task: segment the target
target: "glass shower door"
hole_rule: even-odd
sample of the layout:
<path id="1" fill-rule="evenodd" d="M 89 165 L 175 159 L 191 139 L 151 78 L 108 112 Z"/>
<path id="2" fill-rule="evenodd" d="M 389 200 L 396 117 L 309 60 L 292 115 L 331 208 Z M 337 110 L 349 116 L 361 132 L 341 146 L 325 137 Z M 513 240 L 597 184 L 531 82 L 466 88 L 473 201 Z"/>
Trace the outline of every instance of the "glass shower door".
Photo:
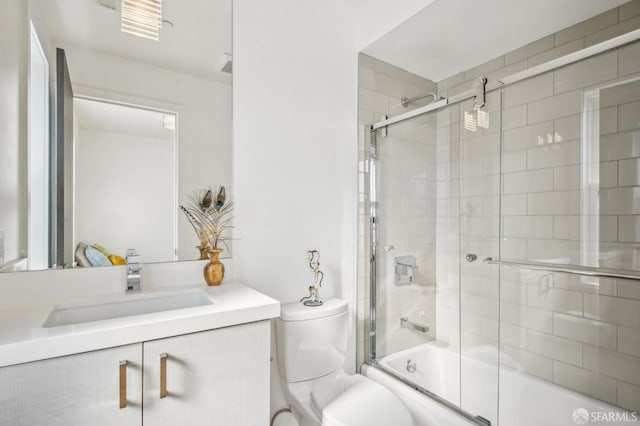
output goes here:
<path id="1" fill-rule="evenodd" d="M 486 95 L 486 105 L 476 109 L 475 98 L 453 104 L 388 127 L 388 136 L 377 133 L 376 200 L 377 247 L 372 359 L 382 367 L 428 394 L 488 424 L 510 426 L 640 423 L 640 188 L 640 73 L 636 65 L 640 44 L 636 42 L 511 84 Z"/>
<path id="2" fill-rule="evenodd" d="M 431 323 L 435 314 L 435 201 L 435 129 L 433 116 L 425 116 L 389 127 L 387 133 L 381 132 L 377 135 L 376 184 L 377 210 L 376 214 L 378 251 L 376 262 L 376 358 L 381 359 L 394 354 L 405 353 L 411 349 L 435 339 L 435 328 Z M 408 374 L 404 366 L 399 370 Z"/>
<path id="3" fill-rule="evenodd" d="M 638 43 L 601 54 L 512 85 L 504 89 L 505 114 L 521 114 L 523 120 L 503 128 L 502 258 L 519 266 L 501 266 L 500 321 L 500 424 L 526 426 L 541 424 L 637 424 L 640 416 L 631 414 L 640 410 L 640 281 L 622 277 L 590 276 L 589 273 L 610 272 L 640 276 L 640 143 L 640 74 L 630 72 L 627 66 L 629 57 L 637 58 Z M 537 400 L 537 408 L 521 403 L 527 400 Z M 517 163 L 516 158 L 524 158 L 527 162 Z M 571 272 L 554 270 L 559 267 Z"/>
<path id="4" fill-rule="evenodd" d="M 381 130 L 376 135 L 375 185 L 376 201 L 376 229 L 377 253 L 376 257 L 375 358 L 381 366 L 411 382 L 430 393 L 458 407 L 460 402 L 459 357 L 459 180 L 459 108 L 456 104 L 389 127 L 387 135 Z"/>
<path id="5" fill-rule="evenodd" d="M 482 258 L 496 255 L 499 245 L 500 157 L 501 93 L 487 95 L 485 106 L 476 110 L 473 101 L 457 103 L 390 127 L 386 137 L 378 131 L 375 170 L 377 245 L 376 267 L 375 356 L 382 366 L 449 404 L 496 424 L 498 389 L 498 268 L 481 262 Z"/>
<path id="6" fill-rule="evenodd" d="M 478 109 L 474 98 L 460 104 L 460 182 L 459 189 L 460 211 L 460 253 L 458 260 L 460 271 L 459 287 L 460 323 L 460 407 L 473 415 L 490 421 L 493 425 L 497 424 L 498 378 L 499 298 L 499 269 L 483 262 L 484 258 L 497 255 L 499 248 L 500 210 L 501 106 L 501 91 L 487 93 L 485 105 Z"/>

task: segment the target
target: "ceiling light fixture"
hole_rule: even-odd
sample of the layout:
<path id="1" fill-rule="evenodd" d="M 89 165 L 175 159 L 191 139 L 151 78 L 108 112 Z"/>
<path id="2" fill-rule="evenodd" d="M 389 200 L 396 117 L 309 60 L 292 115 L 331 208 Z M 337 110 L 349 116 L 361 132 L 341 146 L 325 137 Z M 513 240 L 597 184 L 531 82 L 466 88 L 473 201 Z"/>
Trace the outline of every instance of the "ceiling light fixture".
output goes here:
<path id="1" fill-rule="evenodd" d="M 175 130 L 175 115 L 163 115 L 163 125 L 164 129 L 171 130 Z"/>
<path id="2" fill-rule="evenodd" d="M 162 25 L 162 0 L 121 0 L 121 31 L 141 37 L 151 39 L 157 41 L 159 38 L 159 31 Z"/>

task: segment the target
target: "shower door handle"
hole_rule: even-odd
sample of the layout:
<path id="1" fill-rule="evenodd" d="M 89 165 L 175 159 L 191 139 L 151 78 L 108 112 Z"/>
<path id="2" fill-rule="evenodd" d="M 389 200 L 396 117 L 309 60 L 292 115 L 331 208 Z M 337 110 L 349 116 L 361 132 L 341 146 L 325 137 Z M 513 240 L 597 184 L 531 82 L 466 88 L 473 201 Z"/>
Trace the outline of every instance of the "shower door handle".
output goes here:
<path id="1" fill-rule="evenodd" d="M 465 257 L 466 261 L 469 262 L 475 262 L 473 261 L 477 260 L 477 255 L 472 253 L 468 253 Z"/>

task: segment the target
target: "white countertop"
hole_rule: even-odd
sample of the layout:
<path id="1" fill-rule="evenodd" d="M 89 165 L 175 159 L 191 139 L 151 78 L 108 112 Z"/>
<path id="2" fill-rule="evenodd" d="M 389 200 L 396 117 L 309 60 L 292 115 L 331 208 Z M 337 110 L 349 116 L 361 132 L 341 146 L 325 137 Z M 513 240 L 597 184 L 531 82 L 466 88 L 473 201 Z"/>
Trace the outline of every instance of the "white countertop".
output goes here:
<path id="1" fill-rule="evenodd" d="M 151 340 L 274 318 L 280 316 L 280 303 L 273 299 L 240 283 L 225 281 L 221 286 L 210 287 L 203 284 L 148 290 L 143 290 L 143 294 L 157 294 L 196 288 L 204 291 L 215 301 L 211 305 L 68 325 L 44 328 L 42 325 L 54 307 L 67 304 L 79 304 L 100 301 L 102 296 L 90 295 L 43 300 L 31 302 L 7 304 L 0 306 L 0 367 Z"/>

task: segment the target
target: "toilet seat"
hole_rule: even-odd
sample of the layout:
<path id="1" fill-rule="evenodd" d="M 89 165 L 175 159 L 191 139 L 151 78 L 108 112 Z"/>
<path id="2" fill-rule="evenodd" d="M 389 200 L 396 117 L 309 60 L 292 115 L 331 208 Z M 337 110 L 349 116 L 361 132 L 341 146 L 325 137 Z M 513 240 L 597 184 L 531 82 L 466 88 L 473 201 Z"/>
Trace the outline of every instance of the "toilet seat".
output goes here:
<path id="1" fill-rule="evenodd" d="M 365 379 L 365 377 L 358 374 L 354 375 L 348 375 L 342 371 L 335 373 L 314 382 L 311 388 L 310 395 L 310 407 L 318 419 L 322 419 L 322 411 L 332 402 L 343 394 L 354 384 L 361 379 Z"/>
<path id="2" fill-rule="evenodd" d="M 333 377 L 333 380 L 324 380 L 314 384 L 311 390 L 310 406 L 315 415 L 322 420 L 322 426 L 387 426 L 392 424 L 396 426 L 413 426 L 413 421 L 411 415 L 398 397 L 381 384 L 359 374 L 351 375 L 342 374 Z"/>

